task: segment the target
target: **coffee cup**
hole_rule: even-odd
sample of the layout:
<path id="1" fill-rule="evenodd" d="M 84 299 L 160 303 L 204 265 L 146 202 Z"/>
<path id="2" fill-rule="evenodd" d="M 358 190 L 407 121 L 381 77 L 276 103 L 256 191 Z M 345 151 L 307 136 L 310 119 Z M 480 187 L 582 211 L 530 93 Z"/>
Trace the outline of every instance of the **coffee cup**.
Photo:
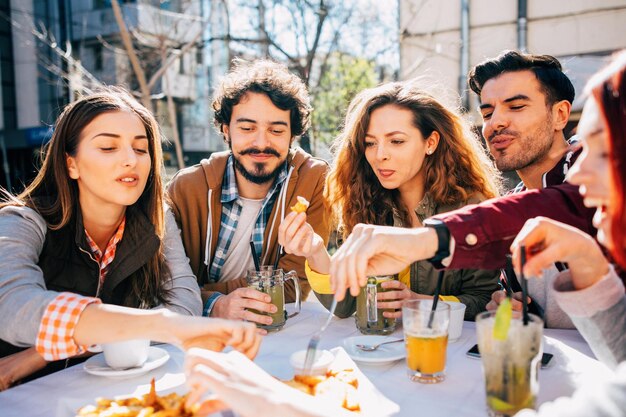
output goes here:
<path id="1" fill-rule="evenodd" d="M 448 342 L 454 342 L 458 340 L 461 336 L 463 327 L 464 317 L 466 308 L 465 304 L 458 302 L 445 302 L 450 308 L 450 318 L 448 332 Z"/>
<path id="2" fill-rule="evenodd" d="M 144 339 L 133 339 L 135 340 L 130 340 L 104 344 L 102 346 L 105 362 L 110 368 L 118 370 L 139 367 L 143 365 L 146 361 L 148 356 L 148 349 L 150 344 L 150 340 Z"/>

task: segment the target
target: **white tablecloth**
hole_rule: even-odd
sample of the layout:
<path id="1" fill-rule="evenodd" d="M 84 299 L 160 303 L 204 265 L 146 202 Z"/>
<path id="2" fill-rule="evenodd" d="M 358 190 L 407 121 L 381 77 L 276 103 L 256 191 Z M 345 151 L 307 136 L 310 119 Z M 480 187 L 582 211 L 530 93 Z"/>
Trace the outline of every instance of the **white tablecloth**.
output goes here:
<path id="1" fill-rule="evenodd" d="M 383 394 L 400 406 L 399 416 L 426 415 L 430 417 L 445 416 L 485 416 L 485 395 L 480 360 L 467 357 L 465 352 L 476 343 L 474 322 L 465 322 L 461 339 L 448 345 L 446 381 L 435 385 L 425 385 L 408 381 L 404 360 L 378 365 L 358 364 L 361 370 Z M 0 393 L 0 417 L 23 416 L 72 417 L 72 411 L 83 405 L 92 403 L 97 396 L 139 395 L 148 391 L 150 379 L 156 377 L 158 392 L 186 392 L 182 371 L 183 353 L 173 346 L 160 345 L 170 352 L 171 358 L 165 365 L 146 374 L 128 379 L 113 379 L 89 375 L 79 365 Z M 610 371 L 595 359 L 588 346 L 576 330 L 550 330 L 544 332 L 544 351 L 555 354 L 550 368 L 541 369 L 539 403 L 570 394 L 583 383 L 593 383 L 608 376 Z M 288 358 L 293 352 L 306 348 L 311 334 L 320 327 L 326 316 L 326 310 L 316 302 L 306 302 L 300 315 L 288 320 L 285 329 L 266 336 L 256 361 L 271 374 L 282 379 L 289 379 L 293 375 Z M 358 335 L 353 318 L 343 319 L 334 318 L 321 340 L 320 348 L 340 347 L 344 338 Z M 394 336 L 401 336 L 401 328 Z"/>

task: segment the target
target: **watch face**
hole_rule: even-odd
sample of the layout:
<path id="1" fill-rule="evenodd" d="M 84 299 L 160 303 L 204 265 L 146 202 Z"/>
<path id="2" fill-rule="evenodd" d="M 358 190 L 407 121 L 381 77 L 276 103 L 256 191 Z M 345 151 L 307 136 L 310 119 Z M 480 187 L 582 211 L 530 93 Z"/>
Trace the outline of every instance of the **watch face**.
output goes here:
<path id="1" fill-rule="evenodd" d="M 443 221 L 438 219 L 426 219 L 423 224 L 427 227 L 430 227 L 434 229 L 437 235 L 438 241 L 438 246 L 436 254 L 429 261 L 434 264 L 438 268 L 443 268 L 443 265 L 440 264 L 440 261 L 448 257 L 450 254 L 449 248 L 450 236 L 449 230 Z"/>

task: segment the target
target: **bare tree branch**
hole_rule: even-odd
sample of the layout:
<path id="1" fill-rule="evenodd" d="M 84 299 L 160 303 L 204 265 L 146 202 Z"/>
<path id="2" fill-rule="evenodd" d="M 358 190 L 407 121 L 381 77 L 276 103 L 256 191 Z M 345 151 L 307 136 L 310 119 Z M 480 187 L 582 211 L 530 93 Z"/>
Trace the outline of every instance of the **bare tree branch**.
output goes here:
<path id="1" fill-rule="evenodd" d="M 117 24 L 120 30 L 120 35 L 132 67 L 137 78 L 141 92 L 141 98 L 142 102 L 147 109 L 152 110 L 152 102 L 150 99 L 150 89 L 147 83 L 145 73 L 140 63 L 133 46 L 131 38 L 126 26 L 118 0 L 111 0 L 111 4 Z"/>
<path id="2" fill-rule="evenodd" d="M 334 33 L 333 38 L 325 54 L 319 69 L 318 79 L 321 79 L 322 76 L 326 71 L 328 67 L 328 61 L 330 57 L 335 51 L 338 45 L 341 34 L 343 29 L 350 19 L 351 19 L 354 7 L 354 2 L 350 8 L 345 15 L 342 21 L 337 27 Z"/>
<path id="3" fill-rule="evenodd" d="M 204 31 L 204 26 L 200 28 L 200 29 L 194 38 L 180 49 L 180 51 L 173 51 L 170 55 L 166 62 L 162 64 L 160 68 L 152 75 L 148 83 L 148 88 L 152 89 L 161 76 L 165 73 L 170 66 L 187 53 L 190 49 L 196 45 L 201 36 Z"/>
<path id="4" fill-rule="evenodd" d="M 68 65 L 76 71 L 81 78 L 86 78 L 88 82 L 92 85 L 94 89 L 103 85 L 96 77 L 83 67 L 79 60 L 73 59 L 71 45 L 68 41 L 65 46 L 65 50 L 59 46 L 57 42 L 50 39 L 49 36 L 49 31 L 44 27 L 46 26 L 39 25 L 41 29 L 37 29 L 35 24 L 31 19 L 30 23 L 31 27 L 29 29 L 4 13 L 0 13 L 0 16 L 10 23 L 15 28 L 24 33 L 29 33 L 33 35 L 41 42 L 47 46 L 58 56 L 66 61 Z"/>
<path id="5" fill-rule="evenodd" d="M 320 0 L 319 7 L 317 11 L 318 19 L 315 36 L 313 44 L 310 49 L 307 57 L 305 83 L 308 87 L 310 79 L 310 74 L 313 63 L 319 42 L 325 20 L 328 15 L 328 10 L 325 4 L 325 0 Z"/>

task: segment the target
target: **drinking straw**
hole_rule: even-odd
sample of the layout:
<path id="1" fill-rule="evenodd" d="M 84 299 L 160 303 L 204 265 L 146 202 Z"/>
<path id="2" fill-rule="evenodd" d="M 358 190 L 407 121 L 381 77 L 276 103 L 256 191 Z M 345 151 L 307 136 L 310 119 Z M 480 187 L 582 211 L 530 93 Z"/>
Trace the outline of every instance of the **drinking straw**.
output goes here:
<path id="1" fill-rule="evenodd" d="M 274 270 L 278 269 L 278 265 L 281 255 L 282 250 L 283 252 L 283 246 L 279 244 L 277 253 L 275 259 L 273 267 Z"/>
<path id="2" fill-rule="evenodd" d="M 520 244 L 520 278 L 522 290 L 522 302 L 523 322 L 524 326 L 528 325 L 529 319 L 527 300 L 528 297 L 527 280 L 524 275 L 524 266 L 526 262 L 526 248 L 524 244 Z"/>
<path id="3" fill-rule="evenodd" d="M 512 259 L 511 255 L 506 255 L 506 264 L 504 272 L 505 277 L 504 288 L 506 292 L 507 297 L 511 298 L 512 296 L 511 282 L 513 279 L 515 273 L 512 264 Z"/>
<path id="4" fill-rule="evenodd" d="M 439 296 L 441 289 L 444 274 L 444 270 L 440 270 L 442 271 L 439 271 L 437 283 L 435 291 L 433 295 L 433 301 L 429 319 L 428 324 L 428 328 L 431 329 L 434 318 L 434 316 L 439 298 Z"/>
<path id="5" fill-rule="evenodd" d="M 255 269 L 258 273 L 260 270 L 260 264 L 258 256 L 256 252 L 255 245 L 253 241 L 250 241 L 250 246 L 253 259 L 255 268 Z"/>

